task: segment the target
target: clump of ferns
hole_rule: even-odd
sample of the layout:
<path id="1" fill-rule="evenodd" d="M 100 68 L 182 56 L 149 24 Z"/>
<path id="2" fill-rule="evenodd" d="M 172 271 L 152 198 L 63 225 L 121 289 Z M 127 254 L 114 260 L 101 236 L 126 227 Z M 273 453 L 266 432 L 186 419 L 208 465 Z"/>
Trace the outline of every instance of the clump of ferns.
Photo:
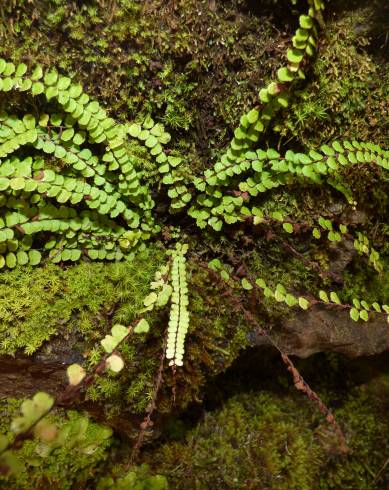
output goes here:
<path id="1" fill-rule="evenodd" d="M 132 260 L 134 253 L 145 248 L 146 241 L 161 231 L 152 210 L 155 204 L 138 156 L 134 152 L 134 143 L 142 145 L 157 165 L 161 188 L 166 190 L 171 213 L 186 213 L 194 219 L 199 229 L 207 228 L 219 232 L 228 225 L 249 224 L 253 226 L 269 227 L 286 237 L 309 230 L 314 240 L 326 240 L 335 244 L 345 239 L 353 239 L 354 247 L 378 273 L 382 273 L 382 262 L 370 239 L 361 231 L 320 216 L 314 225 L 298 221 L 279 210 L 268 211 L 260 205 L 260 197 L 268 195 L 271 190 L 298 184 L 317 186 L 329 185 L 343 196 L 351 209 L 357 206 L 352 189 L 342 177 L 345 169 L 355 166 L 375 167 L 381 178 L 389 168 L 388 152 L 371 142 L 333 141 L 317 149 L 309 148 L 304 153 L 288 150 L 283 154 L 272 148 L 258 149 L 258 142 L 278 112 L 287 109 L 296 86 L 304 78 L 308 59 L 315 54 L 319 24 L 324 3 L 320 0 L 308 0 L 308 14 L 299 16 L 299 26 L 286 55 L 287 63 L 277 71 L 277 78 L 258 92 L 258 104 L 242 117 L 229 147 L 216 164 L 201 176 L 192 176 L 182 157 L 171 154 L 164 148 L 171 136 L 150 117 L 130 124 L 118 124 L 72 80 L 52 69 L 45 72 L 39 65 L 27 76 L 28 67 L 23 63 L 16 66 L 0 58 L 0 91 L 8 93 L 12 90 L 31 93 L 33 97 L 43 97 L 58 109 L 55 113 L 19 117 L 3 112 L 0 118 L 0 267 L 14 268 L 18 265 L 37 265 L 43 257 L 54 262 L 85 260 Z M 186 260 L 187 246 L 178 243 L 166 265 L 158 271 L 140 315 L 171 303 L 167 334 L 150 409 L 142 427 L 142 432 L 151 426 L 150 418 L 162 380 L 164 357 L 174 369 L 182 366 L 189 318 Z M 297 294 L 283 285 L 246 272 L 242 278 L 217 258 L 208 264 L 203 265 L 212 277 L 218 277 L 232 290 L 252 291 L 292 308 L 306 310 L 315 305 L 348 312 L 352 319 L 366 321 L 375 314 L 389 316 L 389 306 L 356 298 L 343 304 L 337 291 L 321 289 L 307 294 Z M 106 354 L 89 376 L 78 364 L 68 368 L 70 387 L 64 396 L 74 396 L 83 380 L 89 385 L 96 375 L 108 369 L 114 372 L 122 371 L 125 362 L 116 350 L 132 333 L 145 334 L 149 329 L 147 319 L 141 318 L 133 328 L 116 324 L 101 343 Z M 25 408 L 24 419 L 14 426 L 18 434 L 35 425 L 54 403 L 50 398 L 40 396 Z M 279 351 L 297 387 L 317 403 L 329 422 L 334 423 L 332 415 L 299 375 L 288 356 Z M 261 329 L 252 314 L 235 301 L 235 305 L 249 322 Z M 29 156 L 22 156 L 25 148 L 32 150 Z M 1 444 L 7 449 L 9 440 Z"/>
<path id="2" fill-rule="evenodd" d="M 162 126 L 148 116 L 140 121 L 129 124 L 117 124 L 96 101 L 90 99 L 80 85 L 53 69 L 44 71 L 39 65 L 27 76 L 28 68 L 23 62 L 17 66 L 0 58 L 0 91 L 7 93 L 13 90 L 31 93 L 33 97 L 44 98 L 59 111 L 37 116 L 27 114 L 21 118 L 4 112 L 0 116 L 0 267 L 14 268 L 18 265 L 39 264 L 43 254 L 53 262 L 76 261 L 83 257 L 95 260 L 132 260 L 134 253 L 145 247 L 145 241 L 161 230 L 152 213 L 154 204 L 149 186 L 145 182 L 147 167 L 141 165 L 145 151 L 157 166 L 161 186 L 165 188 L 172 213 L 187 211 L 200 229 L 208 227 L 219 233 L 225 225 L 250 223 L 254 226 L 270 227 L 278 233 L 290 235 L 311 229 L 313 239 L 337 243 L 345 239 L 353 239 L 355 248 L 376 271 L 383 272 L 380 257 L 367 236 L 360 231 L 352 233 L 347 225 L 322 217 L 314 224 L 296 221 L 279 210 L 265 211 L 266 207 L 256 204 L 258 198 L 268 195 L 271 190 L 298 184 L 320 186 L 327 184 L 343 195 L 351 208 L 356 206 L 352 190 L 342 176 L 345 170 L 354 166 L 375 167 L 380 176 L 389 168 L 388 153 L 375 144 L 355 141 L 334 141 L 303 153 L 288 150 L 283 155 L 273 148 L 257 149 L 258 141 L 278 112 L 287 108 L 296 85 L 304 79 L 307 60 L 315 54 L 318 29 L 323 3 L 319 0 L 310 0 L 308 14 L 299 16 L 299 27 L 292 39 L 292 47 L 286 52 L 287 64 L 278 70 L 276 79 L 259 91 L 258 105 L 242 116 L 229 147 L 217 163 L 200 177 L 192 176 L 181 158 L 164 149 L 171 137 Z M 174 365 L 182 365 L 183 338 L 187 330 L 188 316 L 183 290 L 187 296 L 184 252 L 172 257 L 172 309 L 169 327 L 176 340 L 168 342 L 167 356 Z M 22 157 L 25 148 L 32 148 L 32 156 Z M 357 317 L 366 319 L 362 311 Z"/>

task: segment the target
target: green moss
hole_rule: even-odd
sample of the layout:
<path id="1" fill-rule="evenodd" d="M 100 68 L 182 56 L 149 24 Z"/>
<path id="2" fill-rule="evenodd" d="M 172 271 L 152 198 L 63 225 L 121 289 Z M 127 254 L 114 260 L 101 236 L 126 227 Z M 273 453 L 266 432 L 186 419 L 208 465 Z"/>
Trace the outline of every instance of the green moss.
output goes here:
<path id="1" fill-rule="evenodd" d="M 320 478 L 320 489 L 326 490 L 341 488 L 347 490 L 365 490 L 386 488 L 389 481 L 389 477 L 384 467 L 386 457 L 389 448 L 387 434 L 389 429 L 388 402 L 389 379 L 387 375 L 375 379 L 368 385 L 362 385 L 347 396 L 342 405 L 335 413 L 346 429 L 350 451 L 350 456 L 341 462 L 328 460 L 323 468 Z"/>
<path id="2" fill-rule="evenodd" d="M 53 264 L 48 264 L 41 268 L 22 268 L 10 271 L 2 272 L 2 281 L 0 287 L 0 337 L 1 353 L 13 353 L 21 348 L 28 354 L 32 354 L 46 341 L 56 335 L 69 338 L 75 332 L 81 339 L 94 341 L 101 338 L 102 334 L 106 332 L 111 321 L 130 323 L 137 311 L 141 308 L 155 270 L 160 263 L 161 255 L 155 248 L 148 248 L 146 252 L 131 263 L 118 263 L 110 264 L 85 262 L 65 269 Z"/>
<path id="3" fill-rule="evenodd" d="M 55 356 L 57 342 L 63 351 L 63 341 L 67 344 L 67 352 L 73 352 L 75 356 L 85 356 L 89 369 L 100 360 L 102 352 L 99 342 L 109 330 L 113 323 L 130 324 L 143 305 L 143 299 L 147 294 L 156 269 L 166 258 L 158 248 L 150 247 L 131 263 L 118 263 L 110 264 L 85 262 L 65 268 L 52 264 L 47 264 L 40 268 L 26 268 L 3 272 L 0 288 L 0 336 L 3 355 L 15 353 L 20 349 L 29 354 L 36 353 Z M 170 411 L 174 403 L 171 390 L 173 385 L 177 383 L 176 403 L 183 408 L 202 394 L 202 389 L 208 377 L 219 373 L 230 365 L 247 344 L 247 327 L 229 306 L 227 298 L 222 298 L 217 285 L 213 284 L 207 274 L 196 266 L 190 265 L 190 304 L 191 312 L 190 335 L 187 342 L 187 354 L 193 366 L 179 371 L 174 379 L 170 371 L 166 372 L 164 388 L 157 406 L 162 412 Z M 108 374 L 97 376 L 95 382 L 88 388 L 87 399 L 104 403 L 103 411 L 108 418 L 144 412 L 152 398 L 155 378 L 162 350 L 162 340 L 167 323 L 167 308 L 150 316 L 151 331 L 148 336 L 132 336 L 120 350 L 127 368 L 118 375 Z"/>
<path id="4" fill-rule="evenodd" d="M 87 93 L 97 97 L 116 118 L 125 121 L 151 113 L 156 120 L 163 122 L 174 136 L 171 146 L 185 153 L 194 171 L 209 166 L 212 148 L 219 150 L 226 145 L 242 113 L 254 104 L 256 95 L 253 86 L 269 78 L 279 63 L 278 50 L 274 49 L 280 36 L 267 11 L 260 17 L 251 14 L 244 1 L 217 2 L 210 10 L 206 3 L 193 0 L 143 3 L 136 0 L 96 1 L 84 2 L 61 0 L 36 2 L 12 2 L 0 10 L 0 56 L 18 61 L 39 63 L 45 66 L 56 66 L 83 84 Z M 15 107 L 24 108 L 24 101 L 20 98 Z M 267 56 L 270 49 L 274 56 Z"/>
<path id="5" fill-rule="evenodd" d="M 123 475 L 123 471 L 118 468 L 117 475 L 104 477 L 98 481 L 97 490 L 106 490 L 110 489 L 115 490 L 168 490 L 168 483 L 166 477 L 162 475 L 154 475 L 151 473 L 148 465 L 144 464 L 137 467 L 134 467 Z"/>
<path id="6" fill-rule="evenodd" d="M 118 455 L 127 463 L 129 450 L 126 442 L 121 448 L 115 443 L 116 464 L 111 458 L 108 451 L 112 442 L 106 429 L 92 422 L 86 423 L 84 417 L 71 411 L 56 413 L 52 419 L 61 429 L 66 428 L 67 434 L 63 448 L 55 447 L 50 451 L 40 443 L 29 441 L 16 453 L 26 470 L 7 482 L 16 490 L 27 488 L 54 488 L 60 490 L 90 488 L 91 481 L 99 489 L 113 489 L 130 488 L 138 489 L 167 488 L 165 476 L 171 489 L 255 489 L 328 490 L 342 488 L 349 490 L 378 490 L 385 487 L 389 480 L 384 466 L 389 447 L 386 435 L 389 429 L 388 405 L 389 379 L 386 374 L 376 375 L 367 383 L 357 384 L 355 377 L 369 376 L 363 364 L 356 369 L 340 358 L 334 358 L 317 370 L 319 359 L 307 369 L 308 378 L 320 378 L 319 391 L 327 402 L 338 405 L 334 412 L 345 434 L 350 451 L 346 457 L 339 456 L 336 439 L 331 429 L 314 407 L 292 388 L 279 391 L 273 387 L 234 395 L 216 410 L 205 412 L 203 418 L 191 430 L 165 430 L 170 440 L 144 451 L 140 459 L 141 466 L 132 468 L 126 473 L 118 463 Z M 7 400 L 0 403 L 1 431 L 5 430 L 21 402 L 14 400 Z M 341 372 L 345 380 L 338 379 Z M 327 373 L 323 378 L 320 369 Z"/>
<path id="7" fill-rule="evenodd" d="M 389 386 L 387 376 L 383 375 L 364 385 L 351 387 L 338 402 L 335 415 L 345 432 L 350 451 L 349 456 L 341 457 L 337 454 L 336 438 L 331 430 L 312 405 L 294 392 L 279 394 L 274 391 L 249 392 L 233 396 L 220 410 L 205 413 L 203 420 L 186 434 L 184 440 L 166 443 L 145 453 L 145 460 L 151 464 L 155 472 L 162 473 L 168 477 L 172 489 L 241 489 L 256 488 L 280 490 L 284 489 L 307 490 L 314 489 L 327 490 L 340 488 L 362 490 L 384 488 L 388 477 L 383 473 L 379 473 L 385 463 L 388 447 L 386 435 L 389 428 L 387 400 Z M 325 395 L 339 397 L 336 392 Z"/>
<path id="8" fill-rule="evenodd" d="M 295 413 L 293 406 L 294 420 L 287 416 L 293 405 L 287 400 L 282 401 L 266 393 L 241 395 L 232 399 L 217 413 L 207 413 L 201 424 L 187 435 L 184 443 L 169 443 L 151 455 L 150 462 L 162 472 L 168 476 L 173 488 L 202 489 L 212 488 L 227 489 L 237 488 L 312 489 L 314 481 L 314 471 L 306 471 L 318 457 L 318 448 L 314 445 L 309 453 L 307 448 L 313 445 L 313 436 L 304 420 L 305 414 L 300 411 Z"/>
<path id="9" fill-rule="evenodd" d="M 314 64 L 312 77 L 301 92 L 296 92 L 295 102 L 277 129 L 289 139 L 294 137 L 309 147 L 325 143 L 332 138 L 371 140 L 383 145 L 387 144 L 387 135 L 385 131 L 385 113 L 383 106 L 389 82 L 388 64 L 378 64 L 366 51 L 369 44 L 367 31 L 374 8 L 374 2 L 370 2 L 368 6 L 362 2 L 358 2 L 360 8 L 346 9 L 337 13 L 336 17 L 330 18 L 322 35 L 319 54 Z"/>
<path id="10" fill-rule="evenodd" d="M 345 284 L 342 292 L 345 301 L 351 302 L 353 298 L 359 298 L 364 299 L 368 302 L 372 302 L 376 301 L 382 304 L 386 304 L 389 299 L 389 275 L 386 273 L 378 275 L 373 271 L 359 263 L 354 266 L 353 270 L 348 271 L 344 274 Z M 389 261 L 385 256 L 383 261 L 384 267 L 384 271 L 388 271 Z"/>

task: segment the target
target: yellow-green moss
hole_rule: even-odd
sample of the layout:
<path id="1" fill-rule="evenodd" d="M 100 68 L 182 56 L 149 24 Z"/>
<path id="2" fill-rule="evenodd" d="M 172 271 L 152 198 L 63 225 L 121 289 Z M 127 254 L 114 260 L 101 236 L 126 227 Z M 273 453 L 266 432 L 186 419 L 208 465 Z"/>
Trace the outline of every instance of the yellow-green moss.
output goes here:
<path id="1" fill-rule="evenodd" d="M 28 354 L 32 354 L 46 341 L 56 335 L 69 338 L 74 333 L 81 339 L 93 341 L 99 340 L 107 330 L 110 322 L 128 323 L 133 319 L 135 314 L 142 306 L 144 297 L 148 292 L 150 282 L 161 259 L 161 254 L 154 248 L 150 247 L 132 262 L 115 263 L 111 264 L 86 262 L 65 268 L 52 264 L 47 264 L 39 268 L 29 268 L 25 267 L 1 273 L 0 298 L 0 353 L 12 353 L 21 348 Z"/>

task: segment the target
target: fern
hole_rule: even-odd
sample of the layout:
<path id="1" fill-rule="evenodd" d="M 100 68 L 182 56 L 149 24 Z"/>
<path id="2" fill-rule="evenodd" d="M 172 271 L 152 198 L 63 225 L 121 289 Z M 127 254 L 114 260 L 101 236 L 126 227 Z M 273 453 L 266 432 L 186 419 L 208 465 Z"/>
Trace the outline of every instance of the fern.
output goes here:
<path id="1" fill-rule="evenodd" d="M 308 0 L 308 14 L 299 16 L 299 26 L 286 53 L 286 64 L 277 70 L 277 78 L 259 91 L 256 106 L 242 116 L 229 147 L 216 163 L 201 176 L 193 176 L 184 164 L 185 159 L 164 149 L 172 137 L 149 116 L 131 124 L 117 124 L 96 101 L 90 99 L 80 85 L 53 69 L 45 71 L 38 65 L 30 74 L 26 64 L 15 65 L 0 58 L 0 91 L 7 93 L 13 90 L 46 100 L 55 106 L 58 112 L 36 116 L 28 114 L 21 117 L 3 112 L 0 116 L 0 268 L 39 264 L 43 253 L 52 262 L 80 260 L 83 256 L 95 260 L 132 260 L 135 251 L 144 248 L 144 242 L 161 230 L 152 213 L 154 205 L 149 186 L 142 182 L 146 173 L 133 151 L 134 143 L 141 145 L 155 164 L 168 198 L 171 213 L 186 210 L 200 228 L 210 227 L 217 232 L 227 225 L 249 221 L 255 225 L 269 225 L 288 235 L 309 229 L 316 240 L 325 238 L 334 243 L 353 237 L 354 247 L 380 273 L 383 269 L 379 254 L 371 245 L 368 237 L 358 230 L 353 236 L 346 226 L 320 216 L 315 223 L 297 223 L 278 209 L 267 213 L 254 200 L 273 189 L 294 184 L 329 185 L 342 194 L 350 205 L 355 206 L 353 194 L 343 177 L 346 169 L 356 165 L 375 166 L 380 176 L 389 169 L 388 152 L 371 142 L 335 141 L 301 153 L 287 150 L 283 156 L 274 148 L 259 148 L 259 141 L 277 114 L 288 107 L 297 83 L 304 79 L 308 60 L 315 54 L 321 13 L 324 7 L 322 0 Z M 165 355 L 173 369 L 183 366 L 185 343 L 190 321 L 186 261 L 187 246 L 179 243 L 170 254 L 170 261 L 157 271 L 139 314 L 170 305 Z M 255 281 L 246 276 L 239 280 L 239 287 L 247 291 L 260 290 L 264 297 L 305 311 L 315 305 L 348 312 L 353 321 L 368 321 L 374 315 L 384 315 L 389 322 L 389 306 L 356 298 L 350 304 L 342 303 L 336 290 L 296 295 L 280 283 L 272 286 L 259 277 Z M 150 328 L 146 318 L 140 318 L 132 328 L 116 323 L 100 343 L 105 355 L 88 374 L 82 366 L 74 364 L 67 368 L 69 386 L 59 399 L 63 401 L 93 381 L 94 375 L 107 371 L 119 373 L 125 365 L 118 349 L 132 333 L 146 334 Z M 0 437 L 0 453 L 7 456 L 6 466 L 17 467 L 8 448 L 18 443 L 18 436 L 32 430 L 41 435 L 51 430 L 42 420 L 55 404 L 55 399 L 44 393 L 39 393 L 22 404 L 22 415 L 11 424 L 12 437 Z M 329 411 L 303 381 L 288 357 L 278 349 L 293 375 L 297 386 L 317 402 L 340 436 L 340 430 Z M 219 259 L 212 259 L 208 269 L 217 272 L 224 281 L 237 281 Z M 158 391 L 153 394 L 150 412 L 142 429 L 151 427 L 150 418 Z M 164 357 L 162 357 L 156 385 L 161 386 Z M 247 310 L 245 318 L 259 326 Z"/>
<path id="2" fill-rule="evenodd" d="M 3 112 L 0 116 L 0 189 L 2 193 L 2 211 L 0 219 L 0 243 L 5 243 L 0 260 L 0 266 L 6 265 L 10 268 L 28 263 L 35 265 L 40 262 L 41 253 L 33 246 L 44 238 L 45 248 L 51 250 L 49 256 L 55 261 L 78 260 L 83 252 L 93 259 L 119 260 L 133 257 L 132 251 L 140 244 L 139 238 L 146 239 L 157 230 L 150 211 L 154 205 L 147 187 L 140 184 L 139 175 L 133 164 L 134 159 L 126 147 L 126 128 L 109 118 L 99 104 L 83 92 L 81 86 L 52 70 L 45 72 L 39 66 L 27 77 L 27 66 L 23 63 L 17 66 L 0 58 L 0 91 L 7 92 L 13 89 L 23 92 L 30 92 L 34 96 L 44 95 L 47 101 L 54 100 L 62 112 L 50 115 L 42 114 L 38 120 L 30 113 L 21 118 Z M 44 154 L 44 158 L 21 158 L 13 154 L 28 146 Z M 104 144 L 106 149 L 99 155 L 94 155 L 86 145 Z M 22 241 L 24 235 L 31 235 L 34 239 Z M 116 218 L 125 223 L 125 227 L 117 225 Z"/>
<path id="3" fill-rule="evenodd" d="M 188 214 L 196 219 L 197 224 L 202 228 L 208 225 L 218 231 L 222 228 L 223 222 L 229 224 L 244 220 L 253 214 L 247 206 L 250 199 L 275 188 L 294 184 L 298 181 L 320 185 L 324 183 L 328 183 L 342 192 L 350 202 L 354 202 L 351 193 L 342 182 L 339 172 L 345 167 L 358 164 L 376 165 L 385 171 L 389 169 L 389 152 L 382 149 L 377 145 L 370 143 L 344 141 L 344 142 L 335 141 L 330 145 L 322 145 L 319 151 L 313 150 L 306 154 L 293 152 L 289 149 L 283 157 L 274 149 L 250 151 L 245 153 L 233 166 L 221 163 L 216 165 L 213 170 L 206 171 L 203 179 L 195 181 L 198 190 L 206 191 L 198 195 L 196 202 L 189 210 Z M 248 194 L 244 201 L 241 196 L 235 197 L 233 191 Z M 246 175 L 245 179 L 241 178 Z"/>
<path id="4" fill-rule="evenodd" d="M 186 260 L 185 255 L 187 251 L 187 245 L 177 244 L 176 250 L 172 252 L 173 260 L 171 274 L 172 287 L 173 287 L 171 307 L 168 328 L 168 334 L 167 341 L 166 358 L 170 360 L 170 365 L 175 366 L 183 366 L 184 344 L 189 325 L 188 298 L 188 289 L 186 275 Z"/>
<path id="5" fill-rule="evenodd" d="M 354 299 L 352 304 L 346 304 L 342 303 L 338 295 L 335 291 L 328 292 L 320 290 L 317 297 L 297 296 L 290 292 L 288 292 L 282 284 L 278 284 L 274 287 L 268 286 L 262 278 L 255 279 L 255 285 L 262 289 L 264 296 L 268 298 L 274 298 L 277 302 L 284 303 L 289 307 L 293 307 L 297 305 L 303 310 L 307 310 L 311 307 L 318 304 L 334 309 L 345 310 L 349 311 L 350 318 L 355 321 L 362 320 L 367 322 L 370 316 L 374 314 L 384 315 L 389 323 L 389 305 L 380 305 L 375 301 L 371 305 L 364 300 Z M 252 289 L 252 283 L 245 279 L 249 283 Z"/>
<path id="6" fill-rule="evenodd" d="M 260 138 L 276 112 L 286 107 L 296 80 L 304 78 L 305 60 L 314 54 L 317 25 L 323 5 L 321 1 L 310 1 L 309 14 L 300 16 L 298 28 L 286 56 L 288 64 L 278 70 L 278 79 L 259 92 L 259 105 L 244 115 L 228 150 L 214 166 L 199 177 L 189 176 L 181 157 L 170 155 L 163 148 L 170 140 L 170 135 L 148 115 L 141 123 L 121 125 L 109 118 L 99 104 L 82 91 L 82 87 L 53 69 L 45 71 L 38 65 L 29 76 L 25 63 L 17 65 L 0 59 L 0 91 L 15 90 L 45 97 L 49 101 L 55 101 L 61 112 L 41 115 L 39 119 L 28 113 L 22 118 L 4 113 L 0 117 L 0 188 L 2 192 L 0 220 L 0 267 L 14 268 L 18 265 L 39 264 L 44 251 L 52 262 L 77 261 L 84 255 L 93 260 L 132 260 L 134 250 L 144 247 L 144 241 L 160 230 L 151 213 L 154 204 L 147 186 L 141 184 L 142 172 L 137 166 L 140 160 L 131 153 L 131 139 L 144 146 L 157 165 L 169 198 L 171 213 L 190 207 L 187 211 L 201 229 L 208 226 L 219 232 L 225 224 L 232 224 L 252 218 L 258 222 L 258 207 L 248 208 L 248 201 L 274 188 L 290 185 L 298 181 L 320 185 L 327 183 L 342 193 L 350 203 L 354 203 L 352 193 L 340 176 L 344 168 L 356 164 L 375 164 L 385 171 L 389 168 L 388 153 L 372 143 L 337 141 L 306 153 L 296 153 L 289 149 L 283 157 L 274 149 L 255 149 Z M 32 147 L 45 156 L 21 158 L 17 155 L 24 146 Z M 105 151 L 97 156 L 87 145 L 105 144 Z M 369 256 L 375 268 L 380 268 L 373 248 Z M 291 223 L 285 222 L 282 228 L 288 233 L 293 232 Z M 329 234 L 330 241 L 337 241 L 339 236 L 335 232 Z M 249 199 L 242 199 L 241 193 L 246 193 Z M 45 247 L 36 247 L 43 242 Z"/>

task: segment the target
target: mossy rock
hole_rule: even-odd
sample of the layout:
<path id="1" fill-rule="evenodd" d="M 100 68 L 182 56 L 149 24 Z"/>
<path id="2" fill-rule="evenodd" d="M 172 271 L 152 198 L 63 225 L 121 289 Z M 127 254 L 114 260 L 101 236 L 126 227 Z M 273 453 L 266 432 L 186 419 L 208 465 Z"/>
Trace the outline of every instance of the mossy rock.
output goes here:
<path id="1" fill-rule="evenodd" d="M 0 287 L 0 342 L 2 358 L 0 362 L 7 374 L 0 392 L 9 396 L 30 395 L 33 390 L 45 389 L 54 394 L 65 381 L 66 366 L 77 361 L 89 369 L 99 361 L 103 353 L 100 342 L 115 323 L 128 325 L 138 317 L 156 270 L 166 258 L 161 244 L 147 248 L 130 263 L 126 262 L 109 264 L 85 262 L 67 267 L 50 264 L 37 268 L 22 268 L 2 273 L 3 281 Z M 228 298 L 221 298 L 221 292 L 206 273 L 194 263 L 189 267 L 191 318 L 190 333 L 186 347 L 186 354 L 191 363 L 174 375 L 169 369 L 165 369 L 164 384 L 158 402 L 158 412 L 169 413 L 175 403 L 182 409 L 193 401 L 201 398 L 207 380 L 228 368 L 248 343 L 247 326 L 239 315 L 230 308 Z M 132 420 L 131 415 L 143 413 L 152 397 L 154 381 L 162 351 L 162 340 L 167 322 L 167 307 L 150 316 L 151 332 L 146 336 L 131 336 L 120 351 L 127 367 L 118 375 L 96 376 L 94 384 L 87 390 L 87 399 L 98 404 L 101 415 L 98 420 L 108 420 L 111 425 L 130 434 L 137 434 L 138 419 L 134 418 L 132 427 L 119 421 Z M 15 383 L 15 376 L 22 368 L 26 376 Z M 175 385 L 177 401 L 173 402 L 172 391 Z M 10 362 L 9 355 L 17 356 Z M 45 379 L 38 375 L 41 370 Z M 90 411 L 96 413 L 96 407 Z"/>
<path id="2" fill-rule="evenodd" d="M 172 489 L 240 489 L 309 490 L 313 489 L 328 490 L 338 488 L 350 490 L 371 490 L 384 488 L 389 481 L 385 466 L 388 444 L 386 436 L 389 429 L 388 406 L 388 377 L 383 375 L 366 384 L 352 388 L 339 403 L 335 415 L 345 431 L 350 450 L 350 454 L 344 457 L 337 455 L 336 439 L 331 429 L 315 414 L 314 407 L 292 393 L 282 394 L 274 391 L 250 392 L 233 396 L 222 408 L 213 412 L 206 412 L 198 425 L 185 434 L 184 440 L 166 443 L 154 450 L 147 451 L 144 458 L 156 472 L 167 475 Z"/>

